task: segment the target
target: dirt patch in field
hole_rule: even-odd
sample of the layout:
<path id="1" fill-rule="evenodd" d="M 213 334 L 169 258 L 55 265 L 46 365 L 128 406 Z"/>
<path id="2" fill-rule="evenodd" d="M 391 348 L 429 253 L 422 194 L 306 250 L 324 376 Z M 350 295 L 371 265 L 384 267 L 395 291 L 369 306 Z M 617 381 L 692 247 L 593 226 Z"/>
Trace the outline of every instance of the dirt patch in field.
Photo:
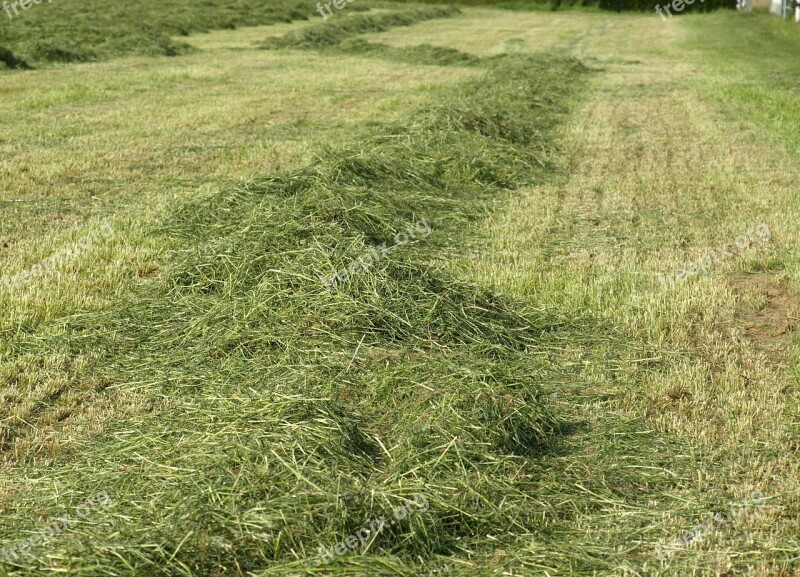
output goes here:
<path id="1" fill-rule="evenodd" d="M 788 343 L 791 333 L 797 329 L 800 315 L 797 294 L 786 279 L 778 280 L 774 274 L 766 273 L 749 274 L 741 273 L 731 276 L 728 282 L 735 294 L 739 297 L 735 317 L 743 328 L 745 338 L 752 343 L 756 350 L 763 353 L 772 361 L 782 365 L 789 361 Z"/>

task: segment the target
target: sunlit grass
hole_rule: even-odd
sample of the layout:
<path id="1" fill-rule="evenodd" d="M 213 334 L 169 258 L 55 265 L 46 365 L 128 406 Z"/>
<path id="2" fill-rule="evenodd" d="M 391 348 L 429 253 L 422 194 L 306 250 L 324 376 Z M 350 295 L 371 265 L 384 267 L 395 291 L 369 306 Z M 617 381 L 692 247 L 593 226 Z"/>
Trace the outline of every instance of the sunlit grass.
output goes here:
<path id="1" fill-rule="evenodd" d="M 173 58 L 143 56 L 2 75 L 0 144 L 3 268 L 19 272 L 110 221 L 116 238 L 83 251 L 57 275 L 16 294 L 1 293 L 0 539 L 12 543 L 103 490 L 115 504 L 0 574 L 207 575 L 788 575 L 797 570 L 797 403 L 798 173 L 791 160 L 800 133 L 794 129 L 794 64 L 782 58 L 797 39 L 773 20 L 724 15 L 683 17 L 665 27 L 655 16 L 508 11 L 482 9 L 420 23 L 376 12 L 366 19 L 343 12 L 335 31 L 307 22 L 189 36 L 194 52 Z M 763 222 L 771 228 L 770 240 L 664 292 L 657 278 Z M 417 493 L 431 506 L 381 534 L 369 546 L 322 564 L 316 555 Z M 432 231 L 330 292 L 320 281 L 423 217 Z M 768 499 L 660 562 L 657 545 L 680 543 L 683 535 L 756 490 Z M 290 33 L 281 50 L 260 50 L 263 40 Z M 759 49 L 743 58 L 734 55 L 742 37 Z M 406 26 L 363 35 L 365 30 L 406 22 Z"/>

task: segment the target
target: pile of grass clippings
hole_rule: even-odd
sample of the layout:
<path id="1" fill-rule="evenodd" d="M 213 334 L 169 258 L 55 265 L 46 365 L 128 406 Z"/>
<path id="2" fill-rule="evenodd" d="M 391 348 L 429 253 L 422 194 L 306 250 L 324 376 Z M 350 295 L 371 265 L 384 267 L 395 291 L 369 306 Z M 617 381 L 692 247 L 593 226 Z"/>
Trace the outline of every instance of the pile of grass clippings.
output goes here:
<path id="1" fill-rule="evenodd" d="M 449 6 L 425 6 L 420 8 L 400 10 L 376 14 L 364 14 L 346 15 L 293 31 L 281 37 L 267 39 L 261 46 L 268 49 L 317 49 L 335 47 L 348 39 L 358 35 L 375 32 L 382 32 L 395 27 L 408 26 L 431 19 L 451 17 L 461 13 L 457 7 Z"/>
<path id="2" fill-rule="evenodd" d="M 0 64 L 7 68 L 14 69 L 30 69 L 29 65 L 23 60 L 19 59 L 13 52 L 0 46 Z"/>
<path id="3" fill-rule="evenodd" d="M 189 45 L 175 38 L 199 32 L 304 20 L 317 16 L 312 4 L 299 0 L 221 0 L 213 2 L 198 2 L 194 0 L 139 0 L 133 3 L 110 0 L 58 0 L 31 6 L 29 10 L 18 10 L 19 14 L 12 19 L 7 18 L 5 12 L 0 11 L 0 61 L 12 68 L 25 68 L 10 64 L 3 54 L 6 50 L 14 55 L 14 61 L 25 62 L 30 66 L 54 62 L 79 62 L 92 61 L 133 54 L 160 55 L 172 56 L 190 51 Z M 353 6 L 352 10 L 361 10 L 367 7 Z"/>
<path id="4" fill-rule="evenodd" d="M 324 149 L 304 168 L 270 176 L 183 206 L 160 231 L 174 251 L 167 274 L 103 313 L 68 318 L 55 330 L 18 338 L 19 351 L 45 347 L 75 359 L 87 351 L 104 351 L 100 363 L 71 371 L 73 381 L 97 383 L 98 395 L 132 391 L 151 396 L 154 414 L 138 413 L 48 461 L 17 461 L 19 483 L 1 516 L 0 540 L 11 541 L 38 529 L 28 511 L 56 517 L 87 496 L 104 490 L 115 505 L 14 564 L 2 566 L 9 575 L 91 574 L 104 575 L 403 575 L 481 573 L 469 559 L 529 543 L 530 535 L 544 530 L 543 510 L 534 490 L 542 469 L 539 461 L 558 444 L 562 425 L 542 393 L 540 383 L 569 377 L 552 359 L 567 341 L 577 347 L 593 338 L 586 325 L 555 310 L 534 309 L 447 274 L 432 264 L 463 241 L 465 226 L 482 217 L 490 200 L 547 177 L 552 134 L 581 83 L 584 67 L 570 59 L 511 55 L 494 60 L 491 72 L 452 91 L 450 97 L 344 148 Z M 410 243 L 332 292 L 320 281 L 422 217 L 433 229 L 424 241 Z M 342 555 L 322 566 L 317 547 L 330 548 L 374 518 L 421 493 L 431 505 L 377 534 L 366 549 Z M 13 423 L 2 431 L 6 442 L 26 426 Z"/>
<path id="5" fill-rule="evenodd" d="M 352 38 L 342 42 L 336 49 L 343 53 L 366 56 L 401 62 L 417 64 L 443 66 L 478 66 L 483 62 L 481 58 L 465 53 L 453 48 L 425 44 L 405 47 L 395 47 L 380 43 L 372 43 L 359 38 Z"/>

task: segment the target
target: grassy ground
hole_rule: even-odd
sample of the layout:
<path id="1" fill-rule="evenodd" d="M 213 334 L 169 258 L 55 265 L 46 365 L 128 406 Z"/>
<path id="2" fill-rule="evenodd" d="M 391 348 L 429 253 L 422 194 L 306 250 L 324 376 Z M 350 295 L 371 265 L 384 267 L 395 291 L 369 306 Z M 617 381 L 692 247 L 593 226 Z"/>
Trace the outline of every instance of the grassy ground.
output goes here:
<path id="1" fill-rule="evenodd" d="M 598 62 L 604 69 L 563 137 L 567 179 L 515 197 L 484 225 L 489 247 L 451 265 L 502 290 L 578 314 L 591 310 L 626 336 L 624 347 L 636 353 L 588 367 L 586 384 L 569 393 L 559 392 L 559 403 L 576 422 L 591 422 L 585 434 L 572 435 L 564 469 L 578 472 L 572 483 L 583 490 L 586 475 L 600 486 L 572 493 L 568 502 L 581 511 L 576 538 L 628 546 L 614 570 L 676 575 L 789 575 L 797 572 L 797 362 L 797 173 L 788 156 L 796 149 L 797 131 L 790 111 L 798 104 L 791 79 L 797 70 L 783 51 L 798 40 L 797 32 L 765 18 L 746 19 L 722 15 L 686 18 L 669 27 L 647 20 L 624 18 L 595 22 L 603 34 L 594 33 L 572 49 L 585 62 Z M 668 486 L 650 494 L 648 507 L 634 507 L 628 491 L 599 491 L 614 481 L 631 449 L 621 446 L 609 459 L 607 432 L 623 425 L 639 431 L 638 451 L 652 450 L 645 462 L 635 463 L 650 475 L 672 479 Z M 772 233 L 768 243 L 758 241 L 701 275 L 664 292 L 657 278 L 684 267 L 711 247 L 735 247 L 738 238 L 763 222 Z M 733 519 L 728 507 L 756 489 L 767 496 L 769 505 Z M 689 544 L 681 543 L 682 536 L 719 511 L 731 521 Z M 676 453 L 664 454 L 646 439 L 653 431 L 682 445 Z M 654 539 L 677 548 L 663 566 L 652 559 Z M 743 38 L 760 44 L 748 57 L 730 52 Z M 780 64 L 778 75 L 766 62 Z"/>
<path id="2" fill-rule="evenodd" d="M 675 18 L 666 25 L 654 16 L 480 10 L 412 24 L 387 13 L 337 15 L 330 30 L 299 22 L 186 37 L 193 50 L 174 58 L 135 57 L 3 75 L 1 137 L 2 270 L 16 273 L 109 222 L 116 238 L 79 252 L 60 273 L 11 292 L 0 285 L 0 457 L 0 541 L 13 547 L 59 516 L 78 520 L 11 563 L 0 562 L 0 574 L 175 575 L 792 575 L 798 573 L 797 426 L 797 191 L 796 65 L 784 56 L 799 42 L 795 30 L 767 17 L 721 14 Z M 330 293 L 320 281 L 424 218 L 432 234 L 402 246 Z M 317 555 L 417 494 L 425 498 L 407 517 L 325 563 Z M 657 280 L 722 244 L 735 252 L 666 291 Z M 102 491 L 108 496 L 83 519 L 75 508 Z M 764 224 L 770 232 L 734 250 L 738 238 Z M 716 527 L 694 530 L 716 512 Z M 741 54 L 742 41 L 759 49 Z"/>
<path id="3" fill-rule="evenodd" d="M 0 12 L 0 64 L 16 68 L 40 65 L 51 62 L 69 62 L 94 60 L 129 54 L 157 54 L 170 56 L 186 52 L 189 46 L 176 37 L 204 31 L 309 19 L 315 10 L 305 3 L 297 0 L 274 0 L 268 3 L 257 0 L 248 0 L 198 3 L 187 0 L 174 0 L 170 2 L 144 0 L 129 4 L 103 0 L 80 1 L 57 0 L 53 2 L 32 5 L 28 4 L 28 11 L 18 4 Z"/>
<path id="4" fill-rule="evenodd" d="M 105 275 L 91 267 L 97 263 L 74 261 L 73 275 L 64 280 L 71 290 L 29 294 L 1 316 L 4 332 L 15 326 L 35 327 L 42 319 L 60 316 L 94 299 L 95 278 L 82 291 L 77 288 L 93 269 L 112 285 L 152 274 L 154 247 L 146 240 L 143 223 L 153 221 L 162 209 L 189 195 L 205 195 L 260 175 L 306 162 L 320 142 L 336 143 L 374 121 L 390 119 L 431 98 L 439 87 L 475 74 L 470 71 L 443 67 L 432 81 L 429 67 L 392 64 L 378 60 L 337 61 L 307 54 L 275 54 L 256 50 L 242 51 L 237 43 L 262 41 L 265 33 L 259 28 L 240 32 L 235 38 L 225 31 L 189 39 L 202 53 L 185 56 L 181 60 L 133 58 L 81 65 L 81 80 L 76 82 L 72 68 L 4 74 L 0 108 L 3 187 L 0 202 L 8 216 L 0 225 L 0 256 L 5 271 L 12 274 L 25 270 L 49 253 L 94 229 L 100 221 L 110 218 L 137 241 L 124 244 L 121 255 L 107 254 L 117 262 Z M 287 75 L 287 70 L 297 70 L 306 79 L 301 83 Z M 284 33 L 290 28 L 279 27 L 270 33 Z"/>

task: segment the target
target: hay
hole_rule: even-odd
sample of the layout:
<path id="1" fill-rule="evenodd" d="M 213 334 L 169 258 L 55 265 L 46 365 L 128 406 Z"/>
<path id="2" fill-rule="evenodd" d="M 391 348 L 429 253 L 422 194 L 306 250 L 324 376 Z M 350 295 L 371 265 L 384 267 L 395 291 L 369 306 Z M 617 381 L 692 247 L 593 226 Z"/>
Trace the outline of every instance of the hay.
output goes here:
<path id="1" fill-rule="evenodd" d="M 0 46 L 0 64 L 2 64 L 6 67 L 12 69 L 29 69 L 30 67 L 25 61 L 19 58 L 11 51 Z"/>
<path id="2" fill-rule="evenodd" d="M 266 49 L 302 49 L 327 48 L 339 45 L 345 40 L 354 36 L 372 32 L 382 32 L 395 27 L 408 26 L 431 19 L 450 17 L 462 13 L 458 8 L 450 6 L 444 7 L 425 7 L 395 11 L 378 14 L 364 14 L 348 15 L 292 31 L 281 37 L 267 39 L 261 46 Z"/>
<path id="3" fill-rule="evenodd" d="M 115 506 L 91 523 L 82 524 L 8 574 L 34 576 L 56 571 L 103 575 L 218 575 L 236 567 L 235 574 L 411 575 L 459 572 L 450 563 L 465 564 L 474 555 L 541 529 L 540 505 L 530 489 L 540 473 L 538 461 L 561 436 L 561 426 L 538 387 L 555 369 L 548 359 L 566 340 L 579 345 L 585 337 L 575 322 L 553 311 L 531 309 L 445 273 L 431 263 L 464 240 L 464 225 L 484 215 L 488 200 L 546 177 L 550 136 L 584 70 L 571 59 L 511 56 L 495 59 L 490 73 L 453 91 L 447 99 L 340 149 L 323 149 L 309 165 L 228 190 L 180 208 L 161 231 L 175 251 L 165 279 L 103 313 L 70 318 L 62 333 L 70 336 L 51 345 L 69 351 L 105 350 L 101 364 L 75 378 L 113 384 L 116 389 L 143 388 L 170 408 L 109 427 L 108 434 L 43 467 L 31 462 L 18 477 L 46 479 L 14 497 L 19 509 L 48 507 L 50 480 L 65 484 L 69 501 L 89 492 L 107 491 Z M 409 244 L 331 293 L 319 281 L 419 217 L 428 219 L 434 232 L 423 242 Z M 379 533 L 365 550 L 340 556 L 325 566 L 316 559 L 318 546 L 330 547 L 374 518 L 419 493 L 431 506 Z M 0 537 L 36 527 L 21 512 L 7 513 Z"/>

